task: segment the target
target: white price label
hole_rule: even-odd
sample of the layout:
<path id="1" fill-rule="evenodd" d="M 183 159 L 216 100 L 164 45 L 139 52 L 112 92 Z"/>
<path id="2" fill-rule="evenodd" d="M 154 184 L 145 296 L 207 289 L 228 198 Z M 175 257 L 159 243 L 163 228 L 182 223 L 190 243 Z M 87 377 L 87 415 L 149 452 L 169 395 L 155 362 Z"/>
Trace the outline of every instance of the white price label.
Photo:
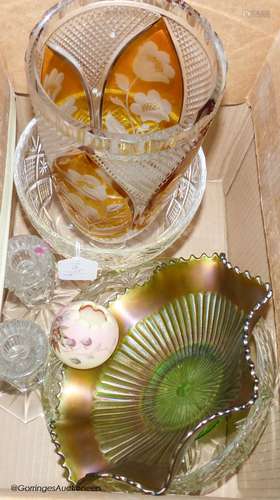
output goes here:
<path id="1" fill-rule="evenodd" d="M 59 279 L 64 280 L 83 281 L 91 281 L 96 279 L 98 267 L 98 263 L 78 256 L 71 258 L 62 260 L 58 262 L 58 275 Z"/>

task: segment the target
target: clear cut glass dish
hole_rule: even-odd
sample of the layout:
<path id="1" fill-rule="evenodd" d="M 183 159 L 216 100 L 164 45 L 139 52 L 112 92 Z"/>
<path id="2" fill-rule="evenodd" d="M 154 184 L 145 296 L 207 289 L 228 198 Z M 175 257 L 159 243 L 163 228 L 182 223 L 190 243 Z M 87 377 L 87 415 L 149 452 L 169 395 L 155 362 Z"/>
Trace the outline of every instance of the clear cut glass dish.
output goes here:
<path id="1" fill-rule="evenodd" d="M 66 257 L 71 257 L 77 255 L 77 248 L 82 257 L 97 261 L 101 271 L 120 269 L 126 269 L 153 259 L 169 247 L 174 241 L 178 239 L 189 225 L 200 206 L 206 186 L 206 169 L 205 158 L 201 148 L 182 177 L 176 190 L 170 197 L 169 202 L 162 210 L 154 222 L 136 236 L 122 243 L 110 243 L 94 241 L 86 237 L 76 228 L 63 210 L 53 187 L 53 180 L 51 171 L 38 134 L 36 119 L 33 119 L 23 132 L 18 143 L 16 151 L 14 180 L 19 199 L 31 223 L 43 239 L 53 248 L 55 252 Z"/>
<path id="2" fill-rule="evenodd" d="M 168 492 L 177 494 L 198 493 L 204 494 L 215 489 L 220 483 L 234 473 L 249 455 L 258 442 L 266 426 L 268 413 L 273 399 L 276 385 L 277 365 L 275 352 L 275 333 L 266 321 L 260 320 L 254 328 L 250 337 L 250 351 L 255 364 L 259 384 L 258 397 L 254 405 L 250 405 L 241 411 L 224 414 L 201 431 L 181 459 L 181 464 L 169 486 Z M 83 432 L 88 431 L 88 439 L 92 440 L 92 424 L 84 419 L 82 435 L 76 433 L 81 417 L 92 413 L 92 397 L 88 397 L 88 388 L 93 388 L 96 382 L 91 373 L 80 375 L 77 370 L 66 369 L 52 354 L 49 361 L 49 366 L 43 389 L 43 402 L 45 413 L 50 430 L 70 482 L 77 483 L 77 474 L 83 477 L 86 462 L 91 461 L 91 457 L 85 451 L 81 454 L 81 440 Z M 171 282 L 167 292 L 157 286 L 163 277 L 160 273 L 152 285 L 154 291 L 152 296 L 148 289 L 143 293 L 141 285 L 149 281 L 160 262 L 154 262 L 122 274 L 110 273 L 101 277 L 88 289 L 80 294 L 79 299 L 93 300 L 101 304 L 112 306 L 116 313 L 123 317 L 124 324 L 130 322 L 155 304 L 160 297 L 166 301 L 166 295 L 176 294 L 181 287 L 186 287 L 189 280 L 178 279 L 182 274 L 179 261 L 171 261 L 174 265 L 173 272 L 168 274 L 168 280 L 176 283 L 175 290 L 171 290 Z M 222 279 L 223 273 L 216 275 L 215 265 L 221 268 L 226 265 L 227 273 L 233 273 L 237 284 L 249 286 L 247 291 L 250 295 L 250 283 L 259 281 L 250 277 L 249 273 L 241 273 L 238 269 L 233 267 L 221 256 L 214 255 L 212 258 L 192 259 L 191 262 L 203 261 L 204 276 L 208 277 L 207 286 L 217 286 L 217 281 L 210 278 L 215 275 Z M 89 485 L 94 488 L 100 487 L 104 491 L 132 492 L 134 488 L 119 476 L 117 480 L 105 475 L 98 480 L 97 476 L 89 479 Z M 145 299 L 139 310 L 135 309 L 140 295 Z M 132 295 L 123 295 L 128 289 L 134 290 Z M 243 289 L 243 299 L 245 304 L 248 296 Z M 196 272 L 191 272 L 189 278 L 193 281 Z M 62 425 L 57 435 L 59 419 Z M 99 456 L 97 467 L 103 464 Z M 74 412 L 75 421 L 68 417 Z M 64 392 L 67 387 L 75 390 Z M 272 293 L 267 289 L 268 296 Z M 83 486 L 89 486 L 84 481 Z"/>

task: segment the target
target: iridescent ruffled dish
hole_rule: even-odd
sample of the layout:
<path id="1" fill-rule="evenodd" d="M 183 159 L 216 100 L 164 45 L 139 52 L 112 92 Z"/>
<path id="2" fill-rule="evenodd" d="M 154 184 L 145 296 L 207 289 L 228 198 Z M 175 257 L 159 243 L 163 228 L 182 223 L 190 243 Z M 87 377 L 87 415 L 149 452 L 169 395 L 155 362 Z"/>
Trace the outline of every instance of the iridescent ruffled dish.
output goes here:
<path id="1" fill-rule="evenodd" d="M 173 487 L 182 471 L 182 462 L 196 442 L 213 432 L 214 423 L 233 418 L 251 410 L 259 395 L 259 383 L 249 346 L 251 332 L 271 296 L 270 285 L 232 267 L 223 254 L 209 257 L 204 254 L 201 258 L 179 259 L 159 264 L 154 263 L 129 273 L 108 275 L 100 279 L 80 297 L 108 306 L 119 323 L 120 339 L 117 350 L 102 367 L 82 372 L 51 362 L 44 389 L 44 404 L 53 439 L 63 459 L 70 480 L 82 487 L 94 487 L 100 484 L 102 489 L 112 490 L 130 486 L 147 493 L 160 494 Z M 183 492 L 201 490 L 202 484 L 190 482 Z M 52 384 L 60 373 L 60 384 Z M 229 471 L 221 471 L 222 478 Z"/>

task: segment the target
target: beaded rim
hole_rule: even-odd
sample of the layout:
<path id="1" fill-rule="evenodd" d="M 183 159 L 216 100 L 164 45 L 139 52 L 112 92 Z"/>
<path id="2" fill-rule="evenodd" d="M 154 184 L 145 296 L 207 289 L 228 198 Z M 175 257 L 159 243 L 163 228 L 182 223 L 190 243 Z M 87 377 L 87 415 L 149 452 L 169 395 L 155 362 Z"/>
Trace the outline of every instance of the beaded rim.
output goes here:
<path id="1" fill-rule="evenodd" d="M 173 477 L 177 458 L 189 439 L 198 431 L 212 421 L 220 417 L 241 411 L 251 407 L 257 401 L 259 394 L 259 380 L 256 374 L 254 362 L 252 360 L 249 344 L 248 333 L 257 313 L 263 306 L 267 304 L 272 297 L 272 289 L 270 283 L 264 283 L 259 276 L 252 276 L 249 271 L 241 272 L 239 267 L 232 265 L 227 259 L 224 253 L 219 254 L 215 252 L 210 256 L 204 253 L 199 258 L 192 255 L 187 259 L 183 258 L 173 259 L 160 263 L 145 282 L 133 288 L 142 287 L 159 271 L 167 267 L 181 262 L 186 263 L 204 258 L 212 258 L 217 257 L 227 269 L 233 270 L 235 274 L 243 276 L 249 280 L 256 280 L 261 286 L 265 287 L 266 292 L 262 300 L 257 302 L 247 315 L 243 327 L 243 337 L 242 337 L 245 356 L 253 382 L 253 397 L 246 403 L 217 412 L 199 422 L 194 428 L 185 435 L 174 451 L 169 465 L 169 469 L 163 487 L 158 491 L 151 490 L 144 487 L 141 483 L 134 481 L 123 475 L 108 473 L 90 473 L 76 482 L 71 477 L 71 469 L 66 465 L 66 456 L 62 453 L 60 445 L 55 429 L 55 421 L 50 422 L 50 432 L 52 441 L 56 448 L 56 452 L 62 460 L 62 466 L 66 472 L 68 481 L 75 485 L 79 488 L 87 478 L 100 479 L 104 479 L 108 478 L 122 482 L 134 487 L 138 490 L 147 494 L 160 495 L 166 492 Z M 60 402 L 60 396 L 62 392 L 64 368 L 62 364 L 60 380 L 58 384 L 59 388 L 56 398 L 57 402 L 56 410 L 58 413 L 58 409 Z M 116 294 L 113 300 L 126 294 L 130 288 L 125 288 L 124 292 Z"/>

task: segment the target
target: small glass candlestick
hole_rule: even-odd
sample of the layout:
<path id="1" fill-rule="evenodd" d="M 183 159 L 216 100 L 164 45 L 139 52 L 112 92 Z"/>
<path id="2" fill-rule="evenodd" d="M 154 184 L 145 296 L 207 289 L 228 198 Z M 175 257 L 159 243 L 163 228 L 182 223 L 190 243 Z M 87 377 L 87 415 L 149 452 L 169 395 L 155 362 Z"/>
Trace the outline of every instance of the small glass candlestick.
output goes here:
<path id="1" fill-rule="evenodd" d="M 52 297 L 55 286 L 55 260 L 48 245 L 41 239 L 36 236 L 20 235 L 10 239 L 8 249 L 7 263 L 5 285 L 9 290 L 13 291 L 20 301 L 29 306 L 48 302 Z"/>
<path id="2" fill-rule="evenodd" d="M 48 339 L 42 328 L 37 324 L 31 321 L 21 320 L 14 320 L 10 321 L 6 321 L 0 324 L 0 379 L 2 382 L 1 387 L 0 406 L 8 411 L 24 422 L 27 422 L 42 414 L 39 392 L 37 390 L 39 385 L 43 380 L 47 363 L 48 349 Z"/>
<path id="3" fill-rule="evenodd" d="M 28 390 L 42 382 L 46 362 L 48 353 L 48 342 L 47 337 L 41 327 L 32 321 L 20 320 L 5 321 L 0 326 L 0 379 L 4 380 L 17 388 L 18 390 L 23 392 Z"/>

